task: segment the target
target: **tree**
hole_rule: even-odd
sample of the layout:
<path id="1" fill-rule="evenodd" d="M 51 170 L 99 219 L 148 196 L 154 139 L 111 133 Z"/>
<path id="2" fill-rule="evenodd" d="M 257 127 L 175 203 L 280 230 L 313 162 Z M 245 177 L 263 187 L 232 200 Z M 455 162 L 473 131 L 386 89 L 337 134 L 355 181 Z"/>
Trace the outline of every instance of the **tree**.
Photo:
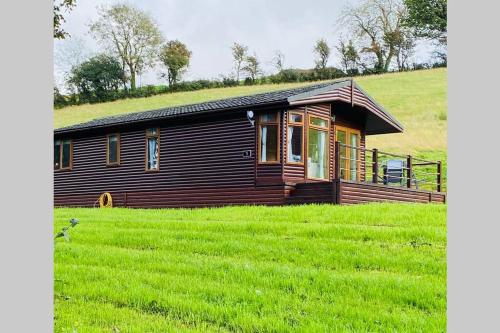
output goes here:
<path id="1" fill-rule="evenodd" d="M 352 39 L 347 43 L 343 40 L 339 38 L 339 45 L 336 47 L 340 55 L 342 65 L 346 74 L 353 74 L 357 71 L 359 56 L 357 51 L 353 44 Z"/>
<path id="2" fill-rule="evenodd" d="M 125 74 L 120 63 L 116 58 L 105 54 L 101 54 L 88 59 L 72 69 L 68 80 L 68 84 L 76 89 L 83 101 L 92 102 L 108 100 L 111 92 L 116 92 L 124 79 Z"/>
<path id="3" fill-rule="evenodd" d="M 103 43 L 104 47 L 111 49 L 116 56 L 120 58 L 123 69 L 127 69 L 130 76 L 130 86 L 131 90 L 135 90 L 136 86 L 136 75 L 141 72 L 144 68 L 153 66 L 158 54 L 158 50 L 163 40 L 162 35 L 157 25 L 149 15 L 140 9 L 123 4 L 117 4 L 107 8 L 102 8 L 99 14 L 99 18 L 90 25 L 90 30 L 93 36 L 99 41 Z"/>
<path id="4" fill-rule="evenodd" d="M 327 43 L 324 39 L 321 39 L 317 41 L 313 50 L 317 55 L 318 58 L 315 60 L 316 68 L 317 69 L 324 70 L 326 67 L 331 51 L 331 50 Z"/>
<path id="5" fill-rule="evenodd" d="M 397 51 L 397 45 L 401 44 L 402 32 L 402 24 L 406 14 L 406 8 L 397 0 L 366 0 L 357 6 L 350 6 L 346 7 L 343 14 L 340 18 L 340 23 L 349 27 L 361 39 L 360 41 L 363 46 L 361 51 L 375 56 L 374 70 L 384 72 L 388 71 L 390 64 Z"/>
<path id="6" fill-rule="evenodd" d="M 54 13 L 53 22 L 53 37 L 57 39 L 65 39 L 66 37 L 70 37 L 69 33 L 63 30 L 61 26 L 66 21 L 62 13 L 63 10 L 69 12 L 75 8 L 76 4 L 76 0 L 53 0 L 53 15 Z"/>
<path id="7" fill-rule="evenodd" d="M 405 0 L 405 3 L 408 10 L 408 16 L 404 23 L 415 30 L 415 36 L 438 40 L 440 43 L 447 44 L 447 0 Z"/>
<path id="8" fill-rule="evenodd" d="M 272 61 L 273 64 L 276 69 L 280 72 L 284 69 L 284 65 L 285 57 L 283 53 L 279 50 L 275 50 L 275 55 Z"/>
<path id="9" fill-rule="evenodd" d="M 242 69 L 242 65 L 245 60 L 246 60 L 247 56 L 248 47 L 241 44 L 239 44 L 235 42 L 231 48 L 232 50 L 233 59 L 234 59 L 237 78 L 238 83 L 240 79 L 240 72 Z"/>
<path id="10" fill-rule="evenodd" d="M 258 75 L 262 73 L 260 66 L 260 62 L 255 54 L 252 56 L 247 56 L 245 59 L 245 64 L 242 70 L 248 74 L 253 84 Z"/>
<path id="11" fill-rule="evenodd" d="M 192 52 L 187 49 L 186 45 L 181 42 L 177 40 L 173 40 L 166 43 L 161 49 L 159 57 L 164 66 L 167 68 L 167 74 L 169 85 L 172 85 L 177 83 L 184 71 L 188 68 Z"/>
<path id="12" fill-rule="evenodd" d="M 400 71 L 408 70 L 409 68 L 408 59 L 414 54 L 414 50 L 416 45 L 416 41 L 414 36 L 412 32 L 408 30 L 404 30 L 401 35 L 401 37 L 396 43 L 396 58 L 399 72 Z"/>

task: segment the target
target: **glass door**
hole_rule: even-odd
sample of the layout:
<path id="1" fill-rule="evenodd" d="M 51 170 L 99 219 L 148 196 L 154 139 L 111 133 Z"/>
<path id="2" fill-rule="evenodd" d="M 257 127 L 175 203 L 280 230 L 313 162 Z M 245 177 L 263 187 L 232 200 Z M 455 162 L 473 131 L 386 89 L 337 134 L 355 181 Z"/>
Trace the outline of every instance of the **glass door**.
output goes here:
<path id="1" fill-rule="evenodd" d="M 342 179 L 358 181 L 360 180 L 360 156 L 358 148 L 360 147 L 360 131 L 355 129 L 345 127 L 336 125 L 335 127 L 336 141 L 345 145 L 340 145 L 339 151 L 340 167 L 340 178 Z"/>
<path id="2" fill-rule="evenodd" d="M 328 146 L 329 138 L 329 119 L 313 116 L 309 116 L 307 143 L 307 174 L 308 178 L 314 179 L 329 180 L 329 162 Z"/>

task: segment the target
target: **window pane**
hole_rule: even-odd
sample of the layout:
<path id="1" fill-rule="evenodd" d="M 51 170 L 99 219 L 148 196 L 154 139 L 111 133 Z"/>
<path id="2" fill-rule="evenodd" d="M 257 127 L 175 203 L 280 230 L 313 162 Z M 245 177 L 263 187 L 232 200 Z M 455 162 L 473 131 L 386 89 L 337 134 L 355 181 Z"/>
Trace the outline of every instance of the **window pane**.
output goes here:
<path id="1" fill-rule="evenodd" d="M 55 169 L 59 169 L 60 167 L 61 142 L 60 141 L 56 141 L 54 147 L 54 167 Z"/>
<path id="2" fill-rule="evenodd" d="M 302 156 L 303 136 L 303 131 L 301 126 L 288 126 L 288 133 L 287 138 L 288 140 L 287 145 L 288 157 L 287 162 L 303 162 Z"/>
<path id="3" fill-rule="evenodd" d="M 319 118 L 313 117 L 311 117 L 310 120 L 310 124 L 313 125 L 322 127 L 327 128 L 328 128 L 328 125 L 327 120 Z"/>
<path id="4" fill-rule="evenodd" d="M 302 115 L 298 114 L 293 114 L 292 112 L 289 116 L 289 121 L 292 122 L 298 123 L 302 123 L 303 119 Z"/>
<path id="5" fill-rule="evenodd" d="M 310 128 L 308 138 L 308 159 L 307 163 L 308 177 L 324 179 L 328 179 L 328 151 L 327 132 L 325 131 Z"/>
<path id="6" fill-rule="evenodd" d="M 260 117 L 260 122 L 264 123 L 265 122 L 277 122 L 277 114 L 275 113 L 270 113 L 268 114 L 262 114 Z"/>
<path id="7" fill-rule="evenodd" d="M 353 180 L 358 180 L 357 178 L 358 173 L 357 171 L 358 161 L 357 163 L 358 157 L 358 150 L 353 148 L 350 148 L 350 179 Z M 350 145 L 353 147 L 358 147 L 358 135 L 356 134 L 351 133 L 350 138 L 351 140 Z"/>
<path id="8" fill-rule="evenodd" d="M 147 135 L 157 135 L 158 133 L 158 129 L 156 128 L 149 128 L 151 129 L 147 129 Z"/>
<path id="9" fill-rule="evenodd" d="M 277 161 L 277 137 L 278 129 L 277 125 L 261 125 L 260 128 L 260 140 L 261 138 L 260 147 L 260 162 L 273 162 Z"/>
<path id="10" fill-rule="evenodd" d="M 108 137 L 108 163 L 117 163 L 118 161 L 118 136 L 116 135 L 111 135 L 109 136 Z"/>
<path id="11" fill-rule="evenodd" d="M 63 140 L 62 155 L 62 168 L 68 168 L 70 167 L 71 151 L 71 141 L 69 140 L 65 140 L 64 142 Z"/>
<path id="12" fill-rule="evenodd" d="M 345 146 L 341 146 L 339 147 L 340 167 L 340 178 L 342 179 L 346 179 L 346 175 L 348 162 L 347 157 L 347 151 Z M 341 143 L 346 144 L 347 144 L 347 138 L 346 133 L 347 132 L 338 130 L 336 133 L 336 140 Z"/>
<path id="13" fill-rule="evenodd" d="M 147 155 L 147 169 L 150 170 L 154 170 L 158 169 L 158 156 L 159 150 L 158 139 L 154 137 L 152 138 L 148 138 Z"/>

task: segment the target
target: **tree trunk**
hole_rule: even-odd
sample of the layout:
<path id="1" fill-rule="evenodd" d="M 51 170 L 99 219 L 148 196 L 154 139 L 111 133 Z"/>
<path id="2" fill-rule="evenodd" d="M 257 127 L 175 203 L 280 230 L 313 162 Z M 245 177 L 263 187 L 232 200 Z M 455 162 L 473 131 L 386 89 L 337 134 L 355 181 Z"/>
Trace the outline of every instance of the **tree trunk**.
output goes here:
<path id="1" fill-rule="evenodd" d="M 134 68 L 132 67 L 134 66 L 129 66 L 130 74 L 130 87 L 133 92 L 136 88 L 136 73 Z"/>

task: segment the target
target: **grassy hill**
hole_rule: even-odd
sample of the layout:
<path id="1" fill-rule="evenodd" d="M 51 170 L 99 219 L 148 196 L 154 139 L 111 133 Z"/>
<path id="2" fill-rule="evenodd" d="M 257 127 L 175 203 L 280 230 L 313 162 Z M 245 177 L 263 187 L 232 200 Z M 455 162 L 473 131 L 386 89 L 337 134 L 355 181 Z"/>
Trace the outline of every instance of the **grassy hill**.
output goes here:
<path id="1" fill-rule="evenodd" d="M 227 331 L 262 332 L 327 332 L 443 332 L 446 328 L 446 205 L 373 204 L 352 206 L 321 205 L 286 207 L 233 207 L 189 210 L 55 209 L 55 231 L 60 230 L 72 216 L 82 221 L 71 232 L 71 241 L 57 240 L 55 246 L 55 332 L 223 332 Z"/>
<path id="2" fill-rule="evenodd" d="M 390 112 L 405 125 L 405 134 L 382 135 L 368 138 L 368 145 L 392 151 L 397 151 L 405 153 L 445 151 L 446 147 L 447 125 L 447 69 L 433 69 L 411 72 L 386 74 L 373 76 L 359 77 L 355 79 L 361 86 Z M 290 84 L 247 86 L 214 89 L 159 95 L 147 98 L 131 99 L 99 104 L 74 106 L 60 109 L 54 111 L 54 124 L 56 128 L 90 120 L 96 118 L 132 112 L 148 110 L 177 105 L 188 104 L 229 97 L 238 96 L 308 85 L 312 83 L 295 83 Z"/>

